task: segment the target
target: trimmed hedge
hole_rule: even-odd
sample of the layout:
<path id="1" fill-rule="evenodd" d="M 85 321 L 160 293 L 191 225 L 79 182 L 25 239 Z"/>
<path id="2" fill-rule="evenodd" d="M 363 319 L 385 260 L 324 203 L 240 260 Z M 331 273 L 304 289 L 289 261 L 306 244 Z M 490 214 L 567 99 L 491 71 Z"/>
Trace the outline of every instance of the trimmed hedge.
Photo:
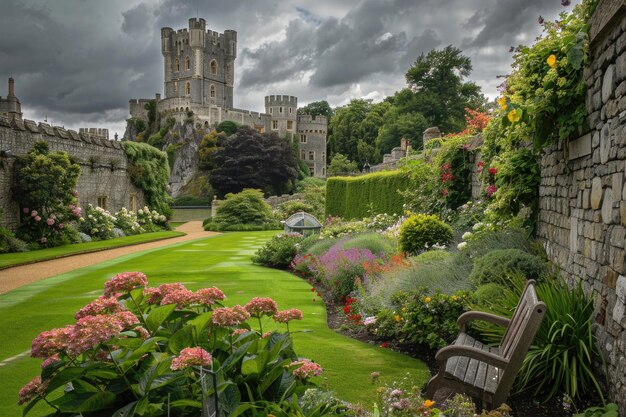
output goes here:
<path id="1" fill-rule="evenodd" d="M 399 214 L 403 212 L 404 199 L 398 191 L 404 191 L 410 186 L 410 180 L 407 172 L 393 171 L 384 171 L 356 177 L 332 177 L 327 180 L 326 193 L 326 216 L 337 216 L 347 219 L 359 219 L 380 213 Z"/>

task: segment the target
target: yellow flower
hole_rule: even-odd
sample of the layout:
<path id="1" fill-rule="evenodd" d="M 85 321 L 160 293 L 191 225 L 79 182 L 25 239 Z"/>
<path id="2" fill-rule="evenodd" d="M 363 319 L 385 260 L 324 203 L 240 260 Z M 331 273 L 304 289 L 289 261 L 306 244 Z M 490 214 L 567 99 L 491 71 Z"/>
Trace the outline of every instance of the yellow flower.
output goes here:
<path id="1" fill-rule="evenodd" d="M 512 123 L 514 123 L 520 120 L 521 116 L 519 112 L 515 109 L 514 109 L 510 111 L 507 116 L 508 120 Z"/>
<path id="2" fill-rule="evenodd" d="M 548 65 L 552 68 L 556 68 L 557 66 L 557 57 L 553 54 L 551 54 L 547 59 L 546 61 Z"/>
<path id="3" fill-rule="evenodd" d="M 497 101 L 499 105 L 500 105 L 502 110 L 506 110 L 507 106 L 506 101 L 506 97 L 502 97 L 497 100 Z"/>
<path id="4" fill-rule="evenodd" d="M 396 322 L 400 322 L 402 319 L 403 318 L 399 315 L 395 315 L 395 317 L 394 317 Z"/>
<path id="5" fill-rule="evenodd" d="M 459 298 L 457 296 L 453 295 L 452 294 L 451 298 L 454 302 L 455 301 Z"/>
<path id="6" fill-rule="evenodd" d="M 429 297 L 426 297 L 424 301 L 427 303 L 429 303 L 433 300 Z"/>
<path id="7" fill-rule="evenodd" d="M 425 402 L 424 400 L 423 406 L 427 408 L 428 408 L 432 407 L 435 403 L 435 402 L 430 400 L 426 400 Z"/>

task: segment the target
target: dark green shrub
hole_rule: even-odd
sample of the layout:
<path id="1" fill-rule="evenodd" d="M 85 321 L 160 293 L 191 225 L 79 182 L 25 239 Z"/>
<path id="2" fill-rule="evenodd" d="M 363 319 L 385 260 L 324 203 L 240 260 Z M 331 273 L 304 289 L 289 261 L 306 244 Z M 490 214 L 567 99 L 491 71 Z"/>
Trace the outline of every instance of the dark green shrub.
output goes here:
<path id="1" fill-rule="evenodd" d="M 400 193 L 410 187 L 409 175 L 401 171 L 385 171 L 356 177 L 335 177 L 327 179 L 326 194 L 326 215 L 338 216 L 347 219 L 361 219 L 370 215 L 382 213 L 401 214 L 403 210 L 404 199 Z"/>
<path id="2" fill-rule="evenodd" d="M 9 230 L 0 226 L 0 253 L 4 253 L 23 252 L 28 251 L 28 245 L 23 241 L 19 239 Z"/>
<path id="3" fill-rule="evenodd" d="M 441 245 L 445 245 L 449 244 L 453 237 L 453 232 L 450 226 L 443 222 L 435 215 L 416 214 L 408 218 L 402 225 L 399 232 L 399 240 L 400 248 L 403 252 L 412 253 L 419 253 L 436 244 Z"/>
<path id="4" fill-rule="evenodd" d="M 495 250 L 477 259 L 470 275 L 470 280 L 474 285 L 478 285 L 492 283 L 496 283 L 507 286 L 513 275 L 520 274 L 529 279 L 538 278 L 545 274 L 547 270 L 545 262 L 540 258 L 518 249 L 504 249 L 502 250 Z"/>
<path id="5" fill-rule="evenodd" d="M 227 194 L 225 200 L 221 202 L 216 211 L 214 222 L 225 225 L 244 224 L 250 224 L 261 225 L 272 220 L 272 216 L 271 207 L 264 201 L 262 191 L 251 189 L 245 189 L 237 194 L 231 193 Z"/>
<path id="6" fill-rule="evenodd" d="M 314 210 L 313 206 L 307 203 L 300 200 L 292 200 L 281 204 L 277 207 L 278 213 L 281 219 L 284 220 L 290 216 L 296 213 L 301 212 L 306 212 L 311 214 Z"/>
<path id="7" fill-rule="evenodd" d="M 288 267 L 298 252 L 298 246 L 301 241 L 302 243 L 303 237 L 299 234 L 281 234 L 274 237 L 266 243 L 263 247 L 258 250 L 252 259 L 252 262 L 258 264 L 276 268 L 284 268 Z"/>
<path id="8" fill-rule="evenodd" d="M 474 293 L 474 297 L 476 305 L 480 308 L 487 308 L 492 305 L 499 303 L 504 293 L 505 287 L 499 284 L 495 283 L 488 283 L 478 287 Z"/>

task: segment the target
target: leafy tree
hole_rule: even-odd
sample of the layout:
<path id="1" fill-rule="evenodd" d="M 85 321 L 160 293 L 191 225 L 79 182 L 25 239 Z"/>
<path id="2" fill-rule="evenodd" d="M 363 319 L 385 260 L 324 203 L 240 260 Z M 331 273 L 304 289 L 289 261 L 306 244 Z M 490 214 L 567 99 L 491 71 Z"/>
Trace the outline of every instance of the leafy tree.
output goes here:
<path id="1" fill-rule="evenodd" d="M 278 137 L 275 133 L 262 134 L 247 126 L 243 126 L 238 129 L 237 133 L 225 139 L 214 155 L 214 159 L 216 166 L 211 175 L 210 182 L 219 195 L 234 192 L 238 192 L 246 188 L 260 189 L 266 192 L 279 194 L 291 190 L 293 183 L 298 176 L 297 165 L 291 144 L 287 141 Z"/>
<path id="2" fill-rule="evenodd" d="M 305 106 L 298 109 L 297 112 L 298 115 L 302 115 L 305 114 L 315 116 L 321 115 L 326 116 L 329 121 L 334 114 L 334 111 L 326 100 L 321 101 L 313 102 Z"/>
<path id="3" fill-rule="evenodd" d="M 422 144 L 422 135 L 424 131 L 428 126 L 428 122 L 424 116 L 418 112 L 413 112 L 403 113 L 397 106 L 391 106 L 384 116 L 384 121 L 376 139 L 376 149 L 382 154 L 387 154 L 395 147 L 400 146 L 402 138 L 411 140 L 412 146 L 415 150 L 421 148 Z"/>
<path id="4" fill-rule="evenodd" d="M 423 114 L 430 124 L 437 126 L 444 132 L 452 133 L 462 130 L 465 125 L 464 108 L 480 108 L 484 102 L 480 87 L 474 83 L 465 80 L 473 70 L 470 58 L 463 55 L 461 50 L 451 45 L 442 50 L 431 50 L 427 55 L 421 54 L 406 74 L 406 79 L 413 96 L 406 94 L 402 97 L 405 105 L 410 103 L 409 107 Z M 395 103 L 401 107 L 402 103 Z"/>
<path id="5" fill-rule="evenodd" d="M 327 172 L 329 176 L 335 176 L 345 174 L 353 173 L 358 171 L 358 167 L 356 162 L 350 161 L 344 154 L 336 153 L 333 157 L 329 166 L 328 167 Z"/>
<path id="6" fill-rule="evenodd" d="M 226 134 L 223 132 L 218 133 L 215 129 L 209 133 L 204 135 L 199 145 L 198 152 L 198 169 L 205 171 L 209 171 L 215 168 L 215 163 L 214 159 L 215 153 L 218 149 L 218 141 L 221 137 L 222 141 L 226 138 Z"/>
<path id="7" fill-rule="evenodd" d="M 148 122 L 150 127 L 153 127 L 155 122 L 157 119 L 157 105 L 156 100 L 149 100 L 144 106 L 145 110 L 147 110 Z"/>
<path id="8" fill-rule="evenodd" d="M 363 139 L 363 130 L 362 123 L 366 118 L 372 106 L 371 100 L 354 99 L 348 105 L 336 109 L 335 116 L 331 119 L 330 126 L 332 132 L 329 136 L 328 144 L 329 150 L 329 157 L 338 153 L 343 155 L 352 160 L 358 160 L 357 146 L 359 139 Z"/>
<path id="9" fill-rule="evenodd" d="M 229 225 L 238 224 L 262 224 L 272 220 L 272 212 L 271 207 L 267 204 L 263 198 L 263 194 L 260 190 L 252 189 L 245 189 L 238 193 L 228 193 L 217 209 L 216 212 L 215 222 Z"/>
<path id="10" fill-rule="evenodd" d="M 240 126 L 240 125 L 235 122 L 227 120 L 226 120 L 217 125 L 216 132 L 221 133 L 222 131 L 225 135 L 229 136 L 235 133 L 236 133 Z"/>

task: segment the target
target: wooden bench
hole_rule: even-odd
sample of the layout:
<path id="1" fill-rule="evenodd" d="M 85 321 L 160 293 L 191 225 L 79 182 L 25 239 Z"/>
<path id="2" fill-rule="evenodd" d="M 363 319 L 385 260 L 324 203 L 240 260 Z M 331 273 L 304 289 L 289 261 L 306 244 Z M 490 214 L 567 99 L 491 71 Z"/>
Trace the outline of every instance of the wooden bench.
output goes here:
<path id="1" fill-rule="evenodd" d="M 428 398 L 433 398 L 437 390 L 445 387 L 461 393 L 465 393 L 479 399 L 493 407 L 497 407 L 505 402 L 521 365 L 546 312 L 546 305 L 537 299 L 534 280 L 528 280 L 519 303 L 510 319 L 482 312 L 472 311 L 462 314 L 457 321 L 460 329 L 460 334 L 452 345 L 440 349 L 436 355 L 439 372 L 428 382 L 426 394 Z M 465 333 L 466 323 L 471 320 L 483 320 L 507 328 L 499 346 L 491 347 L 483 344 Z"/>

